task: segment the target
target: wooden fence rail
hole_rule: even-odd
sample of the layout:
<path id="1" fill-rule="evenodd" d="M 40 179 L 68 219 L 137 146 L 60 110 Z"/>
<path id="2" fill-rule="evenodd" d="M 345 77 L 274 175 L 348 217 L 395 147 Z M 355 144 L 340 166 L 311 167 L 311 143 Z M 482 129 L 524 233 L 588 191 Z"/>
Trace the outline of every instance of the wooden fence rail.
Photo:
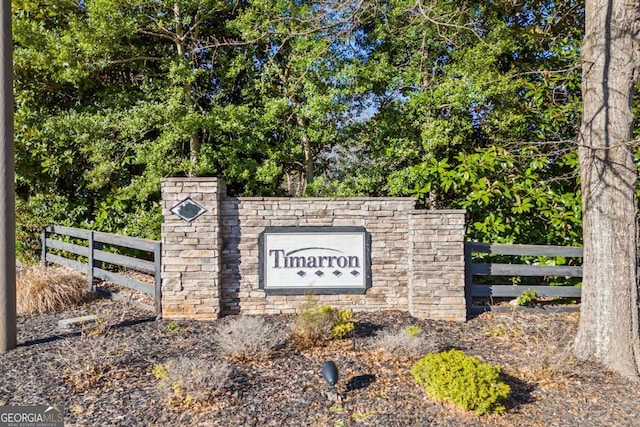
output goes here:
<path id="1" fill-rule="evenodd" d="M 526 290 L 535 288 L 538 295 L 542 297 L 581 297 L 581 288 L 573 286 L 552 286 L 544 285 L 540 286 L 524 285 L 486 285 L 473 283 L 473 276 L 505 276 L 509 277 L 534 276 L 582 277 L 582 266 L 555 266 L 520 264 L 490 263 L 473 263 L 472 254 L 476 253 L 515 256 L 557 256 L 582 258 L 583 250 L 579 247 L 495 244 L 487 243 L 465 242 L 465 272 L 467 301 L 474 297 L 517 297 L 523 294 Z"/>
<path id="2" fill-rule="evenodd" d="M 84 273 L 88 275 L 88 289 L 95 292 L 94 279 L 98 279 L 107 281 L 154 296 L 156 312 L 160 315 L 161 307 L 161 282 L 160 278 L 161 264 L 161 243 L 157 241 L 136 238 L 64 226 L 54 225 L 45 228 L 42 233 L 42 262 L 59 264 Z M 105 264 L 134 270 L 155 276 L 154 284 L 146 283 L 105 269 Z M 149 253 L 153 261 L 146 260 L 127 255 L 104 251 L 104 246 L 131 249 Z M 71 238 L 78 243 L 71 243 L 60 239 Z M 85 257 L 87 262 L 77 261 L 78 256 Z M 51 249 L 58 249 L 58 254 L 51 253 Z"/>

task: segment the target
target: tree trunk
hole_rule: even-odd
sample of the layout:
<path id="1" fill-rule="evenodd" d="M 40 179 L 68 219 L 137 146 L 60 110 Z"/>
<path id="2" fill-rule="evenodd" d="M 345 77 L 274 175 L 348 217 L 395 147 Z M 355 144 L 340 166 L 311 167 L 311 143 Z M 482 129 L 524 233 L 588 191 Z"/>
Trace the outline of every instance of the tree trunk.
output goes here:
<path id="1" fill-rule="evenodd" d="M 313 155 L 311 141 L 305 129 L 301 140 L 303 147 L 305 162 L 305 188 L 308 184 L 312 183 L 315 178 L 315 159 Z"/>
<path id="2" fill-rule="evenodd" d="M 183 62 L 186 58 L 187 48 L 185 42 L 185 35 L 179 3 L 174 3 L 173 8 L 176 27 L 175 40 L 175 44 L 179 60 Z M 190 168 L 188 172 L 188 176 L 194 176 L 197 168 L 198 156 L 200 149 L 200 135 L 199 130 L 195 129 L 190 135 L 189 140 L 189 150 Z M 188 79 L 184 82 L 183 89 L 185 107 L 189 113 L 195 112 L 196 107 L 192 92 L 191 83 Z"/>
<path id="3" fill-rule="evenodd" d="M 638 174 L 634 159 L 635 144 L 632 140 L 633 118 L 632 104 L 638 69 L 638 40 L 636 36 L 640 17 L 637 2 L 628 0 L 586 0 L 586 30 L 582 53 L 583 82 L 582 89 L 584 107 L 579 142 L 583 212 L 584 255 L 583 284 L 580 321 L 574 345 L 575 354 L 582 359 L 598 361 L 626 376 L 638 378 L 640 362 L 639 288 L 638 279 L 638 232 L 636 191 Z"/>
<path id="4" fill-rule="evenodd" d="M 306 190 L 306 188 L 315 178 L 315 155 L 314 157 L 312 142 L 307 131 L 309 124 L 307 119 L 303 117 L 301 112 L 296 111 L 295 114 L 297 124 L 302 134 L 301 141 L 304 157 L 304 178 L 301 182 L 301 187 L 297 196 L 302 196 Z M 294 95 L 289 98 L 295 110 L 300 109 L 300 104 L 297 96 Z"/>

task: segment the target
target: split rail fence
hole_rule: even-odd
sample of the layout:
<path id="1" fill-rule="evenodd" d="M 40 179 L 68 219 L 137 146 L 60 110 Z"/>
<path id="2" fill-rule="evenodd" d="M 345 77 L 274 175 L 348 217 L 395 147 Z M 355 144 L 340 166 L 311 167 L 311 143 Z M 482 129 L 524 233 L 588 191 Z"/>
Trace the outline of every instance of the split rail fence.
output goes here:
<path id="1" fill-rule="evenodd" d="M 154 297 L 157 315 L 161 313 L 161 242 L 58 225 L 53 225 L 45 228 L 42 233 L 42 254 L 41 259 L 43 263 L 53 263 L 65 266 L 88 275 L 88 287 L 90 291 L 95 291 L 94 279 L 99 279 L 113 283 L 148 294 Z M 116 272 L 124 269 L 128 269 L 154 276 L 153 285 Z M 123 249 L 128 249 L 125 254 L 119 253 Z"/>
<path id="2" fill-rule="evenodd" d="M 161 313 L 161 242 L 57 225 L 45 227 L 42 233 L 42 262 L 63 265 L 86 274 L 88 278 L 88 288 L 92 291 L 96 290 L 94 283 L 95 279 L 107 281 L 154 296 L 156 312 Z M 465 264 L 465 288 L 469 309 L 473 308 L 473 298 L 518 297 L 528 290 L 535 290 L 539 297 L 581 298 L 581 288 L 574 286 L 553 286 L 545 284 L 483 284 L 474 283 L 474 277 L 480 276 L 505 277 L 560 277 L 569 278 L 582 277 L 582 265 L 542 265 L 519 263 L 491 262 L 486 263 L 474 262 L 473 255 L 477 254 L 522 257 L 532 256 L 582 258 L 582 247 L 496 244 L 473 242 L 464 242 Z M 150 284 L 119 273 L 124 268 L 154 276 L 154 283 Z"/>
<path id="3" fill-rule="evenodd" d="M 465 242 L 465 285 L 468 305 L 471 305 L 472 298 L 485 297 L 518 297 L 528 290 L 535 290 L 539 297 L 581 298 L 581 288 L 576 286 L 555 286 L 538 283 L 534 284 L 474 284 L 474 276 L 487 276 L 516 278 L 527 277 L 554 277 L 569 278 L 582 277 L 582 265 L 542 265 L 518 263 L 489 263 L 473 262 L 473 254 L 486 254 L 517 257 L 532 256 L 582 258 L 583 254 L 582 247 L 498 244 L 471 242 Z"/>

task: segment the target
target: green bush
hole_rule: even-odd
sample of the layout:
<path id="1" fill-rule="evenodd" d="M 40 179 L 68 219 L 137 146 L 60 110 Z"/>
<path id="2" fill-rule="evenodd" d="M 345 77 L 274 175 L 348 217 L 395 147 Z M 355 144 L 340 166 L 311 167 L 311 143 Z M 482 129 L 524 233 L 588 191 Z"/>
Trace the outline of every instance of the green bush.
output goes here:
<path id="1" fill-rule="evenodd" d="M 350 320 L 352 313 L 348 310 L 339 310 L 327 305 L 318 307 L 313 300 L 309 300 L 303 306 L 297 317 L 295 330 L 293 338 L 300 347 L 305 348 L 321 345 L 332 339 L 342 339 L 348 336 L 354 329 L 354 324 Z"/>
<path id="2" fill-rule="evenodd" d="M 55 224 L 71 226 L 83 212 L 81 208 L 74 208 L 69 200 L 61 196 L 40 194 L 24 200 L 18 196 L 15 201 L 16 219 L 16 257 L 28 265 L 40 261 L 41 249 L 41 232 L 48 225 Z"/>
<path id="3" fill-rule="evenodd" d="M 462 351 L 453 349 L 445 352 L 430 354 L 418 361 L 413 367 L 411 372 L 419 385 L 423 386 L 428 394 L 438 399 L 450 402 L 468 410 L 473 410 L 479 415 L 487 413 L 502 413 L 506 408 L 499 402 L 510 395 L 510 386 L 504 383 L 500 378 L 500 367 L 484 363 L 473 357 L 465 355 Z"/>
<path id="4" fill-rule="evenodd" d="M 516 298 L 516 304 L 519 306 L 529 306 L 535 304 L 537 301 L 539 296 L 537 290 L 526 289 L 520 296 Z"/>
<path id="5" fill-rule="evenodd" d="M 423 330 L 420 326 L 414 325 L 409 325 L 404 329 L 404 333 L 408 336 L 414 338 L 419 336 L 422 334 Z"/>

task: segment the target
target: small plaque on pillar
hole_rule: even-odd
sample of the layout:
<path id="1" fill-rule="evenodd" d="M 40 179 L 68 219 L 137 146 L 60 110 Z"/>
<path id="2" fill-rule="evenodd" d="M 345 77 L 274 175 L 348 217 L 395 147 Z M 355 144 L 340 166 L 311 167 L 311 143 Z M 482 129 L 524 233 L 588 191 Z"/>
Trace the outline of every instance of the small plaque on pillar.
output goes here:
<path id="1" fill-rule="evenodd" d="M 201 206 L 191 199 L 189 197 L 174 207 L 170 211 L 175 214 L 187 222 L 191 222 L 202 214 L 207 211 Z"/>

